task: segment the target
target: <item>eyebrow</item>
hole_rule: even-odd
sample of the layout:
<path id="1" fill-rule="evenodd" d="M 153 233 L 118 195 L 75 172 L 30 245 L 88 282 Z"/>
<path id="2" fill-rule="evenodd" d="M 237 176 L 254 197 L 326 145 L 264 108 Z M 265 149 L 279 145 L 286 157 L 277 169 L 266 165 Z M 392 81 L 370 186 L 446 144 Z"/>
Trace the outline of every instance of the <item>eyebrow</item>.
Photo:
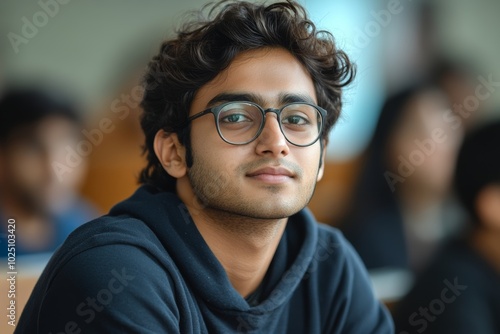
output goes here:
<path id="1" fill-rule="evenodd" d="M 260 95 L 252 93 L 237 92 L 235 93 L 229 93 L 221 93 L 212 98 L 208 103 L 206 107 L 210 107 L 222 102 L 247 101 L 256 103 L 260 105 L 265 105 L 265 99 Z M 305 103 L 317 104 L 310 96 L 306 94 L 294 93 L 280 93 L 278 96 L 278 103 L 281 105 L 292 103 L 307 102 Z"/>
<path id="2" fill-rule="evenodd" d="M 222 102 L 248 101 L 260 104 L 264 102 L 261 96 L 251 93 L 220 93 L 213 98 L 208 102 L 207 107 L 210 107 Z"/>
<path id="3" fill-rule="evenodd" d="M 287 93 L 283 93 L 279 95 L 279 102 L 282 104 L 292 103 L 303 102 L 314 104 L 316 104 L 316 102 L 308 95 L 304 94 L 300 94 L 292 93 L 294 94 Z"/>

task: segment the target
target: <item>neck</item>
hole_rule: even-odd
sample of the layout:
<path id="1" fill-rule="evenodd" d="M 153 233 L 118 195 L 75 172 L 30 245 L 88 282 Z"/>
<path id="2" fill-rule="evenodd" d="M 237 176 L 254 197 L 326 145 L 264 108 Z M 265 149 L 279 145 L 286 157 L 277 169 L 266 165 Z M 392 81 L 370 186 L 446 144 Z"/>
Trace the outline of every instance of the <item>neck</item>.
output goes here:
<path id="1" fill-rule="evenodd" d="M 281 219 L 257 219 L 238 215 L 208 208 L 200 208 L 193 196 L 185 198 L 181 196 L 191 215 L 194 222 L 205 241 L 225 270 L 232 285 L 242 297 L 246 297 L 258 288 L 267 271 L 286 227 L 287 218 Z M 189 198 L 194 198 L 190 202 Z"/>
<path id="2" fill-rule="evenodd" d="M 500 231 L 495 231 L 489 230 L 483 227 L 479 227 L 473 234 L 471 241 L 472 246 L 487 261 L 496 271 L 500 273 Z"/>

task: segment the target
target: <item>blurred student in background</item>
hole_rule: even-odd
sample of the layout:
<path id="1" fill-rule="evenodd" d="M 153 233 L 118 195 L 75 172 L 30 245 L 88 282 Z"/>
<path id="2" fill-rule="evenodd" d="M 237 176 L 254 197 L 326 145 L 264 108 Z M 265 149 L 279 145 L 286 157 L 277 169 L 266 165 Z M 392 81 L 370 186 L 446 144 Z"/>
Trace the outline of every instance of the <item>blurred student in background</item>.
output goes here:
<path id="1" fill-rule="evenodd" d="M 449 108 L 447 99 L 441 91 L 429 85 L 421 85 L 407 89 L 388 99 L 384 105 L 365 160 L 351 211 L 343 225 L 346 237 L 353 243 L 369 270 L 382 269 L 388 272 L 393 270 L 400 271 L 416 272 L 422 268 L 443 240 L 455 228 L 447 223 L 459 221 L 454 216 L 457 212 L 448 201 L 448 196 L 457 147 L 462 135 L 462 128 L 453 129 L 446 119 L 452 116 L 445 113 Z"/>
<path id="2" fill-rule="evenodd" d="M 472 333 L 491 334 L 500 332 L 500 246 L 500 156 L 498 148 L 500 141 L 500 120 L 472 132 L 466 137 L 459 154 L 454 182 L 458 196 L 471 217 L 470 227 L 462 238 L 450 243 L 418 280 L 414 288 L 398 307 L 395 317 L 399 330 L 407 330 L 411 332 L 467 334 Z"/>
<path id="3" fill-rule="evenodd" d="M 77 195 L 77 189 L 84 176 L 85 166 L 84 160 L 60 178 L 54 170 L 54 162 L 64 162 L 69 146 L 74 149 L 80 139 L 81 119 L 72 105 L 58 98 L 34 89 L 11 89 L 5 91 L 0 100 L 0 228 L 2 239 L 1 244 L 6 245 L 7 220 L 13 217 L 16 221 L 16 255 L 20 255 L 54 251 L 76 227 L 98 215 L 92 206 Z M 1 247 L 0 256 L 7 257 L 7 247 Z"/>

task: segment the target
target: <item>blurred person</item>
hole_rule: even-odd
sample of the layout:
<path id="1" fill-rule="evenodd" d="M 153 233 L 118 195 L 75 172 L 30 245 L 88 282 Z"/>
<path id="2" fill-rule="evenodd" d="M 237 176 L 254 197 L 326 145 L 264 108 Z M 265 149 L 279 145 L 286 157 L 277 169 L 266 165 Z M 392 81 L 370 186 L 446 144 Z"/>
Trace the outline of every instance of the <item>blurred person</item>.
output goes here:
<path id="1" fill-rule="evenodd" d="M 84 175 L 84 163 L 74 168 L 60 180 L 53 168 L 53 162 L 65 160 L 67 145 L 74 147 L 80 138 L 81 120 L 77 112 L 70 103 L 37 89 L 21 88 L 7 89 L 0 100 L 0 224 L 2 231 L 2 245 L 6 245 L 7 220 L 13 218 L 16 222 L 16 256 L 22 255 L 54 251 L 75 228 L 96 216 L 96 212 L 91 205 L 78 196 L 77 189 Z M 2 257 L 7 256 L 7 247 L 2 247 L 0 253 Z"/>
<path id="2" fill-rule="evenodd" d="M 427 83 L 410 87 L 387 99 L 383 107 L 370 145 L 367 151 L 365 160 L 350 213 L 342 225 L 347 238 L 355 247 L 369 270 L 380 273 L 407 273 L 406 278 L 421 270 L 445 238 L 458 228 L 449 221 L 455 221 L 455 215 L 460 215 L 453 202 L 448 199 L 453 168 L 458 144 L 462 135 L 462 129 L 453 129 L 443 115 L 448 108 L 447 99 L 441 91 Z"/>
<path id="3" fill-rule="evenodd" d="M 471 216 L 469 227 L 463 235 L 449 243 L 420 277 L 411 292 L 401 301 L 396 310 L 395 317 L 399 331 L 434 333 L 466 334 L 473 333 L 489 334 L 500 333 L 500 246 L 500 156 L 497 151 L 500 140 L 500 120 L 471 131 L 466 137 L 460 150 L 457 162 L 454 182 L 458 197 Z"/>
<path id="4" fill-rule="evenodd" d="M 328 133 L 338 117 L 342 103 L 342 89 L 353 80 L 354 68 L 346 54 L 337 48 L 330 33 L 317 31 L 300 4 L 291 1 L 267 5 L 236 1 L 224 1 L 206 8 L 210 14 L 193 16 L 173 38 L 164 42 L 146 71 L 142 124 L 145 135 L 145 151 L 148 162 L 141 174 L 142 185 L 133 196 L 112 208 L 109 214 L 79 228 L 55 254 L 39 280 L 21 317 L 16 333 L 52 332 L 68 331 L 89 333 L 393 333 L 393 325 L 385 308 L 375 299 L 366 271 L 352 248 L 336 229 L 316 222 L 306 207 L 323 172 Z"/>

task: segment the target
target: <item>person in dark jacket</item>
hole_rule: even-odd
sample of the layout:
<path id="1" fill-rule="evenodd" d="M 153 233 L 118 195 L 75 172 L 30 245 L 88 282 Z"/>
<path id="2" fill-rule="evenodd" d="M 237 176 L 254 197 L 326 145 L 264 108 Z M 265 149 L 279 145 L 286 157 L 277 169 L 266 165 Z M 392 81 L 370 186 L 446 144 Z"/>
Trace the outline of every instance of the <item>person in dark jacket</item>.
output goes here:
<path id="1" fill-rule="evenodd" d="M 145 78 L 142 126 L 146 139 L 145 148 L 148 164 L 141 174 L 142 185 L 132 197 L 117 205 L 105 216 L 88 223 L 73 233 L 51 260 L 38 282 L 22 315 L 15 333 L 393 333 L 393 324 L 385 308 L 376 300 L 367 274 L 358 256 L 337 230 L 317 223 L 306 207 L 323 172 L 325 148 L 329 131 L 339 116 L 342 103 L 342 88 L 353 80 L 354 68 L 346 54 L 337 48 L 330 33 L 317 31 L 301 6 L 293 1 L 266 5 L 225 1 L 209 8 L 208 17 L 187 23 L 173 39 L 165 41 L 149 65 Z"/>

